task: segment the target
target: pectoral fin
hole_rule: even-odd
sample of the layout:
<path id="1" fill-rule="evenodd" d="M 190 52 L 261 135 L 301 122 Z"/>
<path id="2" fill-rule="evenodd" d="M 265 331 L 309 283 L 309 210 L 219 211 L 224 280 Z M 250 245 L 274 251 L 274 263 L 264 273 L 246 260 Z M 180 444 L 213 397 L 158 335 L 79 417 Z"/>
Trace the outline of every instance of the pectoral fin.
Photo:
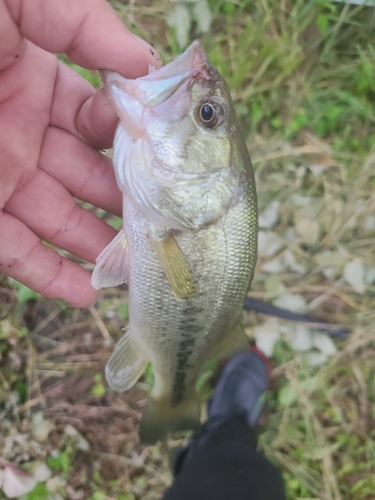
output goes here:
<path id="1" fill-rule="evenodd" d="M 184 255 L 177 242 L 173 236 L 168 236 L 162 242 L 151 239 L 172 290 L 176 297 L 182 299 L 192 298 L 196 296 L 197 290 L 195 280 L 189 265 Z"/>
<path id="2" fill-rule="evenodd" d="M 124 391 L 129 389 L 136 383 L 143 373 L 148 363 L 148 359 L 144 354 L 141 348 L 132 336 L 130 328 L 128 327 L 125 332 L 124 336 L 120 340 L 117 345 L 105 368 L 106 378 L 111 388 L 117 391 Z"/>
<path id="3" fill-rule="evenodd" d="M 126 237 L 123 228 L 118 234 L 105 248 L 98 257 L 96 261 L 96 266 L 93 273 L 91 282 L 93 287 L 97 290 L 101 288 L 116 286 L 128 281 L 129 279 L 129 250 Z"/>
<path id="4" fill-rule="evenodd" d="M 238 322 L 229 334 L 225 335 L 221 341 L 217 344 L 214 349 L 210 355 L 210 359 L 216 361 L 227 358 L 231 356 L 236 353 L 248 351 L 249 347 L 249 339 L 246 334 L 240 322 Z"/>

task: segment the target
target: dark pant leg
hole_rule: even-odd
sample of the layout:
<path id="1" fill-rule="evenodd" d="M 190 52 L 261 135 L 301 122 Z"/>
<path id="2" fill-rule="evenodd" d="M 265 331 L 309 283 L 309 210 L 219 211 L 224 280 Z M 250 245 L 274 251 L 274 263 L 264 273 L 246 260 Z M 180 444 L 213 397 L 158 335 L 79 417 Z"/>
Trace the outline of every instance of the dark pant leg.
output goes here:
<path id="1" fill-rule="evenodd" d="M 256 452 L 256 442 L 254 431 L 248 427 L 244 419 L 237 418 L 225 423 L 210 436 L 205 437 L 204 446 L 198 449 L 188 451 L 179 461 L 176 468 L 176 477 L 173 484 L 164 496 L 164 500 L 282 500 L 286 500 L 283 481 L 280 471 L 262 455 Z"/>

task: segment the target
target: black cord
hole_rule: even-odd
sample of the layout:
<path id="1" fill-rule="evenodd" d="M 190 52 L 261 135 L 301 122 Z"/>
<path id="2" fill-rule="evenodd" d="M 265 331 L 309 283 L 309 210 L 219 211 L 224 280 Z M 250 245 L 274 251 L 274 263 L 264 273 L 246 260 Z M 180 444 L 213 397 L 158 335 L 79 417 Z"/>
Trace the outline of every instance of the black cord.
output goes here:
<path id="1" fill-rule="evenodd" d="M 349 329 L 340 327 L 340 326 L 331 324 L 324 321 L 307 315 L 295 313 L 278 307 L 258 299 L 247 297 L 245 300 L 243 308 L 246 310 L 251 310 L 265 314 L 296 322 L 307 323 L 311 325 L 314 329 L 325 332 L 332 338 L 344 338 L 348 336 L 350 332 Z"/>

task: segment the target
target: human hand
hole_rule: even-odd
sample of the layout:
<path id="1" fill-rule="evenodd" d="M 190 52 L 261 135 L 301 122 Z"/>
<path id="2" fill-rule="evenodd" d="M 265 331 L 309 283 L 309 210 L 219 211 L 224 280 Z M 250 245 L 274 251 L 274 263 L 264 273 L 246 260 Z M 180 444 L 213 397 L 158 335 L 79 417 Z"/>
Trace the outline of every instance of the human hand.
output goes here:
<path id="1" fill-rule="evenodd" d="M 0 271 L 22 282 L 31 288 L 50 298 L 65 298 L 72 306 L 81 307 L 89 305 L 96 298 L 96 292 L 91 286 L 90 273 L 42 243 L 42 239 L 92 263 L 116 233 L 114 229 L 75 202 L 74 197 L 92 204 L 117 215 L 121 214 L 122 196 L 117 187 L 110 159 L 100 153 L 98 149 L 111 147 L 117 119 L 103 91 L 95 92 L 93 87 L 74 71 L 58 61 L 52 53 L 65 53 L 75 63 L 88 69 L 110 69 L 132 79 L 147 73 L 148 65 L 161 66 L 159 55 L 147 43 L 130 33 L 105 0 L 0 0 Z"/>

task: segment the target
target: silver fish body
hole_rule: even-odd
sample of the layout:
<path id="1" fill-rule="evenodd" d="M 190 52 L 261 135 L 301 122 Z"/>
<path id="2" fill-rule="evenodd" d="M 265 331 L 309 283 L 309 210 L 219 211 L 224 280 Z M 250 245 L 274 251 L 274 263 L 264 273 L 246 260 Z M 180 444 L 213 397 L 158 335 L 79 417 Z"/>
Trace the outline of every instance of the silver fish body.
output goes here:
<path id="1" fill-rule="evenodd" d="M 137 88 L 137 80 L 130 82 L 112 74 L 106 77 L 106 86 L 120 118 L 114 145 L 114 163 L 118 184 L 124 194 L 123 213 L 123 231 L 98 259 L 92 282 L 96 288 L 129 281 L 129 326 L 108 363 L 106 373 L 110 385 L 117 390 L 126 390 L 136 382 L 149 361 L 153 365 L 155 383 L 141 422 L 140 434 L 142 442 L 151 443 L 166 436 L 169 431 L 198 427 L 199 417 L 195 384 L 205 362 L 210 359 L 220 359 L 247 348 L 248 342 L 239 321 L 243 302 L 250 284 L 256 260 L 257 224 L 257 210 L 254 178 L 250 159 L 240 131 L 226 84 L 215 68 L 209 64 L 199 43 L 195 43 L 174 62 L 144 78 Z"/>

